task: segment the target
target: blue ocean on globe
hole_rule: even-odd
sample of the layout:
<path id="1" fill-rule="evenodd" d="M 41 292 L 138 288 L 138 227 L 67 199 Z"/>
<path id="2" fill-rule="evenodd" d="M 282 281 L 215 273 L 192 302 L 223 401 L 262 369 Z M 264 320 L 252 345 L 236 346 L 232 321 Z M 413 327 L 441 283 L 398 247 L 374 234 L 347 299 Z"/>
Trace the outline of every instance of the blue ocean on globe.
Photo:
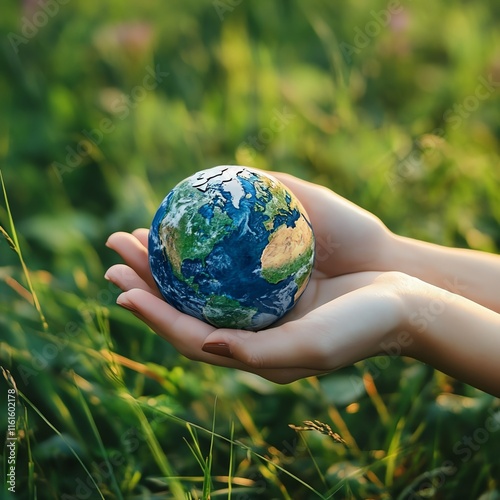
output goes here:
<path id="1" fill-rule="evenodd" d="M 152 221 L 148 244 L 150 268 L 158 288 L 167 302 L 179 310 L 218 327 L 258 330 L 271 325 L 291 309 L 305 290 L 310 277 L 314 261 L 314 237 L 311 225 L 298 199 L 280 182 L 272 176 L 246 167 L 232 166 L 219 166 L 198 172 L 181 182 L 165 197 Z"/>

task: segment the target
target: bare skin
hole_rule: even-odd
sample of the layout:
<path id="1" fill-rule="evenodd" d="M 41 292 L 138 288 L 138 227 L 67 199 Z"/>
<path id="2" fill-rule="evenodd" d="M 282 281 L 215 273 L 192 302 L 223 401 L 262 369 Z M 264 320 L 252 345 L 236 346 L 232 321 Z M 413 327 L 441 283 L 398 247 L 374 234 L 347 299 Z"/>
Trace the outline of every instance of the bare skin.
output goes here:
<path id="1" fill-rule="evenodd" d="M 111 235 L 107 245 L 121 256 L 125 263 L 112 266 L 105 275 L 123 291 L 116 302 L 131 311 L 189 359 L 252 372 L 277 383 L 288 383 L 300 378 L 327 373 L 375 355 L 396 351 L 419 360 L 492 394 L 500 397 L 500 256 L 474 251 L 447 248 L 398 236 L 390 232 L 378 218 L 327 189 L 281 173 L 272 173 L 299 198 L 309 215 L 317 240 L 317 258 L 312 279 L 296 307 L 275 326 L 261 332 L 219 329 L 177 311 L 162 299 L 149 270 L 147 248 L 147 229 L 138 229 L 131 234 L 122 232 Z"/>

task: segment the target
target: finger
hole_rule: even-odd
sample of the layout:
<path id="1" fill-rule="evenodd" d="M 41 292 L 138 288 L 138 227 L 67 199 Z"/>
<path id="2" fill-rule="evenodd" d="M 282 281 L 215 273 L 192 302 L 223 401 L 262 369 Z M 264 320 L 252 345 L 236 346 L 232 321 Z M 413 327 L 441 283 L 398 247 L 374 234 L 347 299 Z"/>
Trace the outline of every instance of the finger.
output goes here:
<path id="1" fill-rule="evenodd" d="M 136 288 L 144 290 L 160 298 L 163 298 L 157 288 L 153 289 L 131 268 L 123 264 L 117 264 L 108 269 L 105 275 L 105 278 L 113 283 L 123 291 L 127 291 Z"/>
<path id="2" fill-rule="evenodd" d="M 298 320 L 289 322 L 277 327 L 255 332 L 247 332 L 236 330 L 220 329 L 207 336 L 203 348 L 206 352 L 211 352 L 237 360 L 244 364 L 248 368 L 256 370 L 273 369 L 310 369 L 314 367 L 316 362 L 316 357 L 317 332 L 308 325 L 306 320 L 303 318 Z M 310 334 L 314 331 L 314 336 Z"/>
<path id="3" fill-rule="evenodd" d="M 148 248 L 149 229 L 143 228 L 138 228 L 132 232 L 132 235 L 137 238 L 146 249 Z"/>
<path id="4" fill-rule="evenodd" d="M 164 301 L 141 289 L 132 289 L 120 295 L 117 300 L 118 304 L 130 310 L 149 326 L 155 332 L 167 341 L 183 355 L 192 360 L 201 361 L 220 366 L 241 369 L 261 376 L 277 383 L 288 383 L 303 377 L 322 374 L 322 370 L 310 369 L 291 370 L 261 369 L 254 369 L 237 360 L 202 351 L 201 348 L 206 338 L 215 331 L 214 327 L 186 314 L 181 313 Z M 245 332 L 236 330 L 234 332 Z"/>
<path id="5" fill-rule="evenodd" d="M 166 302 L 158 297 L 144 290 L 139 289 L 132 289 L 120 295 L 117 300 L 118 304 L 139 314 L 150 327 L 158 334 L 164 338 L 183 354 L 190 358 L 195 358 L 196 351 L 200 350 L 206 336 L 216 329 L 215 328 L 189 315 L 182 313 Z"/>
<path id="6" fill-rule="evenodd" d="M 209 335 L 205 340 L 204 349 L 209 351 L 214 346 L 225 346 L 226 354 L 255 369 L 274 368 L 304 368 L 331 371 L 376 354 L 386 334 L 391 333 L 398 325 L 399 301 L 389 294 L 385 293 L 383 285 L 373 284 L 344 295 L 333 301 L 327 303 L 301 318 L 270 329 L 244 335 L 239 331 L 220 329 Z"/>
<path id="7" fill-rule="evenodd" d="M 110 248 L 118 253 L 123 259 L 127 265 L 133 269 L 140 277 L 144 281 L 153 289 L 157 288 L 150 271 L 148 259 L 148 249 L 140 242 L 138 238 L 129 233 L 121 232 L 117 232 L 110 236 L 106 244 Z"/>
<path id="8" fill-rule="evenodd" d="M 292 369 L 253 369 L 247 366 L 242 365 L 239 370 L 248 372 L 257 375 L 277 384 L 288 384 L 300 379 L 315 376 L 320 376 L 329 372 L 317 370 L 296 368 Z"/>

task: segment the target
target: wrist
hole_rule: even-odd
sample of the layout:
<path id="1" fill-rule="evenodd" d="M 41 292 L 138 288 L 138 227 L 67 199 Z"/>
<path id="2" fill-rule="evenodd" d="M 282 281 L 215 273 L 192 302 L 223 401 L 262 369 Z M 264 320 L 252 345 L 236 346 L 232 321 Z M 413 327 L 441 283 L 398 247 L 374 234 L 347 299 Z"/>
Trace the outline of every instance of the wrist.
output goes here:
<path id="1" fill-rule="evenodd" d="M 408 267 L 405 263 L 405 255 L 403 238 L 388 230 L 387 230 L 382 241 L 377 254 L 377 268 L 382 271 L 388 272 L 389 271 L 396 271 L 407 272 Z"/>
<path id="2" fill-rule="evenodd" d="M 477 303 L 464 297 L 413 278 L 414 287 L 403 299 L 406 311 L 407 325 L 412 341 L 405 354 L 428 364 L 449 375 L 495 395 L 500 395 L 500 374 L 498 366 L 498 354 L 500 350 L 500 315 Z"/>
<path id="3" fill-rule="evenodd" d="M 384 287 L 391 305 L 392 317 L 392 328 L 386 330 L 386 334 L 379 342 L 379 354 L 394 356 L 407 356 L 417 358 L 421 350 L 422 341 L 421 336 L 422 332 L 420 320 L 420 315 L 425 313 L 424 306 L 429 295 L 428 284 L 414 277 L 395 270 L 381 274 L 376 280 Z"/>
<path id="4" fill-rule="evenodd" d="M 397 235 L 386 228 L 382 236 L 377 243 L 374 254 L 374 259 L 371 265 L 371 270 L 383 271 L 384 272 L 397 271 L 409 274 L 414 274 L 410 272 L 410 264 L 407 262 L 409 258 L 408 253 L 410 240 Z"/>
<path id="5" fill-rule="evenodd" d="M 448 311 L 449 307 L 457 298 L 455 294 L 421 280 L 412 276 L 408 276 L 408 285 L 405 292 L 402 296 L 403 306 L 404 311 L 403 316 L 403 329 L 409 333 L 412 341 L 407 344 L 406 355 L 425 362 L 429 362 L 429 353 L 437 348 L 434 337 L 442 320 L 442 316 Z"/>
<path id="6" fill-rule="evenodd" d="M 437 246 L 433 244 L 398 235 L 390 232 L 387 236 L 381 258 L 381 266 L 384 271 L 398 271 L 404 273 L 440 287 L 444 287 L 448 288 L 453 287 L 453 283 L 444 271 L 448 265 L 449 259 L 449 254 L 444 255 L 442 250 Z"/>
<path id="7" fill-rule="evenodd" d="M 449 303 L 453 302 L 455 295 L 443 289 L 437 287 L 408 274 L 396 271 L 391 271 L 383 274 L 378 278 L 390 284 L 391 294 L 395 305 L 395 328 L 388 332 L 386 337 L 380 345 L 384 354 L 408 356 L 426 362 L 426 353 L 433 344 L 432 336 L 441 316 L 447 308 Z"/>

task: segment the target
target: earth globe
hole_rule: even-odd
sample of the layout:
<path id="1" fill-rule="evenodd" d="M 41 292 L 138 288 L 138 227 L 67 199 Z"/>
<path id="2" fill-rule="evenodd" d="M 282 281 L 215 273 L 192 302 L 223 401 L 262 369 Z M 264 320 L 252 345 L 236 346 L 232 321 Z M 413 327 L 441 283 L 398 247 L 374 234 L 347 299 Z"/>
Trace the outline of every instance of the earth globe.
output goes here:
<path id="1" fill-rule="evenodd" d="M 219 328 L 232 328 L 256 331 L 268 327 L 286 314 L 296 303 L 307 287 L 314 263 L 315 241 L 311 224 L 300 202 L 288 188 L 274 177 L 262 171 L 241 166 L 218 166 L 197 172 L 179 183 L 166 196 L 155 214 L 150 230 L 148 243 L 149 265 L 156 284 L 165 300 L 179 310 Z"/>

